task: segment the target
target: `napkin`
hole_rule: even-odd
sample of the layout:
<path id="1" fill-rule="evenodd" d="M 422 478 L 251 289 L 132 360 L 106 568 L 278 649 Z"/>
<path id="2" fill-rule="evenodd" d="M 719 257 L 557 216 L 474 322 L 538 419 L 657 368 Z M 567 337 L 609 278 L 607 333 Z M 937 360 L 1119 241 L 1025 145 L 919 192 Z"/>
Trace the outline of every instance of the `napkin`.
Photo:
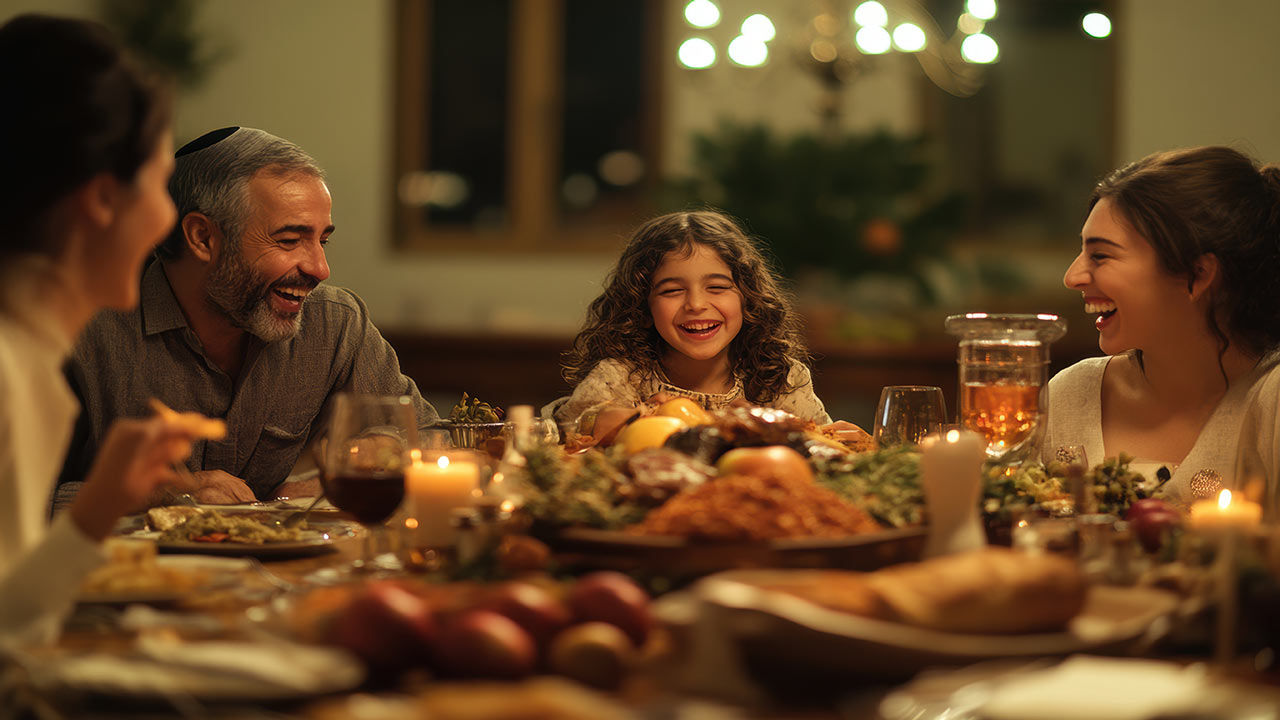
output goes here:
<path id="1" fill-rule="evenodd" d="M 1053 667 L 1012 677 L 993 687 L 991 696 L 981 705 L 978 716 L 988 720 L 1076 720 L 1080 718 L 1095 720 L 1143 720 L 1164 715 L 1175 715 L 1191 712 L 1198 706 L 1208 688 L 1205 668 L 1201 665 L 1185 666 L 1160 661 L 1086 656 L 1074 656 Z"/>

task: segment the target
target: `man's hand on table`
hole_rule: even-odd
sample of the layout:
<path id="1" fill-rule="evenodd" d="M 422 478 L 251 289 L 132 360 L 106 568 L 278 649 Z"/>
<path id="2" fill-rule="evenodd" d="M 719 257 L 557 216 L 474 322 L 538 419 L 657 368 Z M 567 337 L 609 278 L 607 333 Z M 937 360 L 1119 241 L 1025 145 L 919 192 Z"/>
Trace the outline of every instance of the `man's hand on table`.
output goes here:
<path id="1" fill-rule="evenodd" d="M 192 494 L 199 503 L 222 505 L 254 502 L 258 499 L 244 481 L 222 470 L 206 470 L 193 473 L 200 485 Z"/>
<path id="2" fill-rule="evenodd" d="M 310 477 L 312 478 L 283 482 L 276 490 L 274 495 L 278 498 L 289 498 L 318 497 L 321 493 L 321 485 L 318 477 Z"/>

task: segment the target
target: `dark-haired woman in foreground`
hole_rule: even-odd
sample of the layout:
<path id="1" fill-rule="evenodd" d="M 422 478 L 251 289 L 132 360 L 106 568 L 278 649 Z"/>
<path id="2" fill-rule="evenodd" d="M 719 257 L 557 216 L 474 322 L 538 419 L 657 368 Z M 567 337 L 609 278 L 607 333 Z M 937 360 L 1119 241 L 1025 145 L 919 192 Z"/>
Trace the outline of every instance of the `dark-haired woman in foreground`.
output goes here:
<path id="1" fill-rule="evenodd" d="M 1133 468 L 1150 478 L 1169 476 L 1162 489 L 1165 497 L 1184 505 L 1233 484 L 1239 446 L 1270 442 L 1270 438 L 1240 436 L 1244 413 L 1275 420 L 1277 393 L 1261 391 L 1280 380 L 1277 364 L 1280 334 L 1280 168 L 1272 165 L 1259 169 L 1249 157 L 1227 147 L 1202 147 L 1154 154 L 1114 172 L 1097 186 L 1090 201 L 1091 212 L 1081 232 L 1082 251 L 1065 273 L 1065 286 L 1081 292 L 1086 312 L 1096 315 L 1100 347 L 1108 356 L 1085 360 L 1057 374 L 1049 384 L 1050 417 L 1044 447 L 1047 460 L 1066 445 L 1083 445 L 1091 462 L 1124 452 L 1136 458 Z"/>
<path id="2" fill-rule="evenodd" d="M 140 505 L 160 484 L 174 480 L 172 463 L 191 452 L 188 431 L 157 418 L 119 422 L 109 430 L 86 486 L 68 512 L 48 523 L 49 500 L 79 408 L 60 371 L 77 333 L 100 308 L 131 308 L 138 300 L 139 277 L 144 258 L 168 231 L 176 215 L 165 186 L 172 167 L 169 97 L 121 51 L 102 27 L 88 22 L 24 14 L 0 26 L 0 96 L 6 104 L 0 118 L 0 302 L 0 648 L 8 644 L 51 640 L 85 575 L 105 560 L 99 546 L 119 517 Z"/>

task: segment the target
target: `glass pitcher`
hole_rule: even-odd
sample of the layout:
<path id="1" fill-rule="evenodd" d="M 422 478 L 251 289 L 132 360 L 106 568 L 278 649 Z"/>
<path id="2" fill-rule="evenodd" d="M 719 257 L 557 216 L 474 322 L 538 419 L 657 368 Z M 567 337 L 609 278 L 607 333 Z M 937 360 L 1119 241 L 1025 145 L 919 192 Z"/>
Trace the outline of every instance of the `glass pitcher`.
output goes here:
<path id="1" fill-rule="evenodd" d="M 1048 379 L 1049 345 L 1066 334 L 1066 321 L 1054 314 L 1011 314 L 969 313 L 946 318 L 945 331 L 959 337 L 959 421 L 963 427 L 979 432 L 987 438 L 987 458 L 1006 464 L 1016 464 L 1038 454 L 1048 408 L 1045 387 Z"/>

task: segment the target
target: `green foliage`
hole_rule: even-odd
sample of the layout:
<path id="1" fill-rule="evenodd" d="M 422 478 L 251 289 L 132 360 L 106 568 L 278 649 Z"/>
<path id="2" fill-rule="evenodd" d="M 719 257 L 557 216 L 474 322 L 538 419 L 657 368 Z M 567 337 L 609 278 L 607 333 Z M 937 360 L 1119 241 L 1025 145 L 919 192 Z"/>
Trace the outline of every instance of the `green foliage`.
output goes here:
<path id="1" fill-rule="evenodd" d="M 919 275 L 920 260 L 944 258 L 945 244 L 962 219 L 963 201 L 958 194 L 928 199 L 923 190 L 931 169 L 924 160 L 924 137 L 899 137 L 885 131 L 827 139 L 810 133 L 781 138 L 764 126 L 741 126 L 723 122 L 715 134 L 697 134 L 693 140 L 693 176 L 676 181 L 671 188 L 678 203 L 705 203 L 720 208 L 745 221 L 751 232 L 767 242 L 784 272 L 791 274 L 806 268 L 824 268 L 848 278 L 872 272 L 915 277 L 927 297 L 928 288 Z"/>
<path id="2" fill-rule="evenodd" d="M 194 29 L 197 3 L 193 0 L 99 0 L 103 19 L 124 44 L 156 68 L 170 74 L 181 85 L 188 88 L 200 85 L 214 65 L 221 61 L 228 53 L 225 48 L 213 49 Z"/>

